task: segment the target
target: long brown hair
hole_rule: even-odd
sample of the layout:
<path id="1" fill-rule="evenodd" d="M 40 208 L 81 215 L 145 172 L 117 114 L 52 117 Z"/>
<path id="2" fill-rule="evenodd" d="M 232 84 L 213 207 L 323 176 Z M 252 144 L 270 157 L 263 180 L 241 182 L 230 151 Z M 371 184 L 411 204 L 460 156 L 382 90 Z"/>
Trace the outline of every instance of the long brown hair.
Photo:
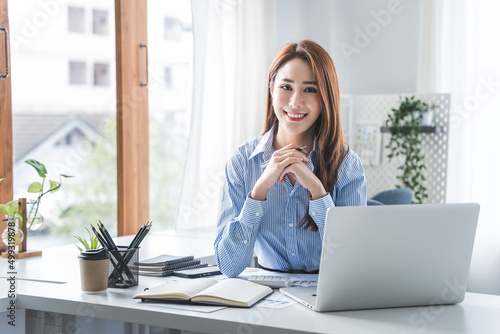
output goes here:
<path id="1" fill-rule="evenodd" d="M 345 146 L 345 139 L 341 125 L 340 106 L 340 95 L 337 74 L 334 64 L 330 56 L 319 44 L 309 40 L 303 40 L 298 43 L 289 44 L 276 56 L 269 70 L 267 98 L 266 119 L 263 134 L 277 126 L 278 122 L 272 103 L 272 92 L 278 70 L 286 63 L 292 59 L 299 58 L 308 62 L 312 67 L 313 72 L 323 106 L 320 116 L 315 125 L 316 144 L 318 160 L 314 173 L 322 183 L 327 192 L 332 192 L 338 176 L 338 171 L 346 153 Z M 307 230 L 315 231 L 319 229 L 306 209 L 306 213 L 299 226 Z"/>

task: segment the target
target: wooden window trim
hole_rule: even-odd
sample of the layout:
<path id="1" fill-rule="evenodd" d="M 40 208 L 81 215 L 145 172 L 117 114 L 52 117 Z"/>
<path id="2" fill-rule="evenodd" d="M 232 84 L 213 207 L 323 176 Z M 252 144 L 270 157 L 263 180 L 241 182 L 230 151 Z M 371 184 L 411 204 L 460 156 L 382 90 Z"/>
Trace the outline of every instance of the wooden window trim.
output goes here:
<path id="1" fill-rule="evenodd" d="M 0 184 L 0 203 L 7 203 L 13 199 L 13 154 L 12 131 L 12 109 L 11 86 L 11 74 L 6 78 L 0 81 L 0 94 L 3 98 L 0 98 L 0 144 L 1 148 L 0 155 L 0 178 L 6 178 Z M 0 26 L 6 29 L 10 33 L 8 18 L 8 0 L 0 0 Z M 5 36 L 2 32 L 0 36 L 0 68 L 4 69 L 5 57 L 4 40 Z M 3 220 L 5 215 L 0 212 L 0 233 L 4 231 L 6 224 Z M 0 239 L 0 248 L 4 246 Z"/>
<path id="2" fill-rule="evenodd" d="M 115 0 L 116 41 L 117 91 L 117 125 L 118 195 L 118 236 L 135 234 L 141 225 L 149 219 L 149 130 L 148 107 L 147 66 L 147 0 Z"/>

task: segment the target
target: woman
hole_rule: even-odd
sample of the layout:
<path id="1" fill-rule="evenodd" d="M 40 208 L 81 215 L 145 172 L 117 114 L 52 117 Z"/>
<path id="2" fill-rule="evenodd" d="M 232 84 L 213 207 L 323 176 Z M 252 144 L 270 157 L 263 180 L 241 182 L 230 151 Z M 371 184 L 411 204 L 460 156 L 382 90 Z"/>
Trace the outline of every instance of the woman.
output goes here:
<path id="1" fill-rule="evenodd" d="M 363 167 L 359 157 L 346 145 L 341 125 L 339 87 L 335 68 L 332 60 L 326 51 L 313 41 L 305 40 L 285 47 L 275 58 L 269 72 L 268 85 L 266 119 L 263 135 L 239 147 L 226 165 L 226 175 L 215 244 L 216 259 L 221 272 L 229 277 L 236 277 L 247 267 L 255 249 L 259 264 L 263 268 L 286 272 L 314 272 L 319 269 L 322 241 L 327 211 L 330 207 L 366 205 L 366 185 Z"/>

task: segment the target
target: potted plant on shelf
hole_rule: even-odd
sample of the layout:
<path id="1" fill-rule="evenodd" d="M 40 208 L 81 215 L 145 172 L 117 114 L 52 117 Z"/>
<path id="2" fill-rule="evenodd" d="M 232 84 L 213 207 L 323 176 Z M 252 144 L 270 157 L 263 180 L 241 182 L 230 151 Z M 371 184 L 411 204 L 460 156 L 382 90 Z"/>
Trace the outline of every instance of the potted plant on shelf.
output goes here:
<path id="1" fill-rule="evenodd" d="M 389 114 L 385 124 L 389 129 L 391 136 L 389 142 L 385 147 L 389 150 L 388 157 L 390 162 L 394 158 L 401 156 L 404 160 L 403 164 L 397 168 L 402 172 L 396 177 L 402 183 L 396 187 L 407 187 L 412 189 L 414 194 L 414 199 L 413 203 L 422 203 L 425 198 L 428 198 L 427 189 L 424 184 L 425 180 L 424 172 L 427 168 L 425 164 L 425 157 L 422 148 L 422 143 L 419 133 L 421 129 L 422 112 L 430 109 L 428 104 L 412 96 L 413 97 L 406 97 L 401 102 L 399 108 L 393 108 Z"/>

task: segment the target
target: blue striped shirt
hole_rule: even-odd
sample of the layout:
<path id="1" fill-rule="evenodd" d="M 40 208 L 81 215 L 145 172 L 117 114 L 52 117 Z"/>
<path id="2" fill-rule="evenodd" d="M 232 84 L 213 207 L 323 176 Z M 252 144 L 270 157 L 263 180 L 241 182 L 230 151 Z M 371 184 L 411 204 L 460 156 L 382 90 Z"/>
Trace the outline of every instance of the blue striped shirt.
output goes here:
<path id="1" fill-rule="evenodd" d="M 311 200 L 309 191 L 296 182 L 293 186 L 288 179 L 282 184 L 277 183 L 268 191 L 266 201 L 256 201 L 249 196 L 255 184 L 264 171 L 260 164 L 268 162 L 274 152 L 273 145 L 273 131 L 271 130 L 264 135 L 246 143 L 236 150 L 226 165 L 225 178 L 216 238 L 214 246 L 217 263 L 222 273 L 229 277 L 238 276 L 248 265 L 255 249 L 259 264 L 266 268 L 284 271 L 295 270 L 313 271 L 319 269 L 321 250 L 327 209 L 334 206 L 366 206 L 366 182 L 362 164 L 358 156 L 350 148 L 339 169 L 337 182 L 330 194 L 315 200 Z M 319 228 L 317 232 L 308 231 L 297 227 L 304 217 L 309 203 L 309 213 Z M 316 150 L 316 142 L 310 153 L 308 166 L 314 173 L 314 165 L 317 161 Z"/>

